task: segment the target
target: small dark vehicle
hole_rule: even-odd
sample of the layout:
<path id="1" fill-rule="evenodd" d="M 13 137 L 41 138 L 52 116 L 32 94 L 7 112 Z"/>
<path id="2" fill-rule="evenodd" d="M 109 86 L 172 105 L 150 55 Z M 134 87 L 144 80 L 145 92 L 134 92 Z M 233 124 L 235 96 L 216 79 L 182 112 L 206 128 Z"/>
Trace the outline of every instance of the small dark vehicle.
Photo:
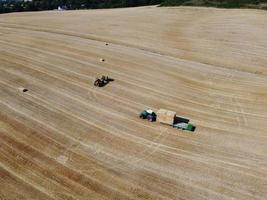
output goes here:
<path id="1" fill-rule="evenodd" d="M 98 87 L 102 87 L 106 85 L 111 81 L 113 81 L 113 79 L 111 79 L 107 76 L 102 76 L 101 79 L 99 78 L 96 79 L 94 83 L 94 86 Z"/>
<path id="2" fill-rule="evenodd" d="M 146 111 L 145 109 L 142 113 L 141 112 L 139 117 L 143 119 L 147 119 L 148 121 L 152 122 L 156 121 L 156 118 L 157 116 L 155 112 L 152 111 L 154 110 L 148 109 Z"/>

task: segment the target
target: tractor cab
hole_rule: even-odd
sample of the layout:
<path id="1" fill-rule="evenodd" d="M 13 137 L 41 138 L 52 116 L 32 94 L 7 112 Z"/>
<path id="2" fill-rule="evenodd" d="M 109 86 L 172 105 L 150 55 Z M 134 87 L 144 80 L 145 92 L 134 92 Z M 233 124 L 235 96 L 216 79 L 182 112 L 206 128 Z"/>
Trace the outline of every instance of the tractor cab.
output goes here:
<path id="1" fill-rule="evenodd" d="M 151 109 L 146 109 L 148 110 L 144 110 L 144 111 L 140 113 L 140 118 L 145 119 L 146 119 L 151 122 L 156 121 L 156 117 L 157 117 L 156 113 Z"/>

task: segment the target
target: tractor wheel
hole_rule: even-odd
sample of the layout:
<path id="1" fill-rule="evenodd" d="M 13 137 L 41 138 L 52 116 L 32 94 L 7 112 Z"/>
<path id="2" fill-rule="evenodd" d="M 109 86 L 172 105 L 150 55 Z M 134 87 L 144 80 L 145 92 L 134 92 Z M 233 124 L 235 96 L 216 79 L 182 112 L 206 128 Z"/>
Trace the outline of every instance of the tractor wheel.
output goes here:
<path id="1" fill-rule="evenodd" d="M 149 115 L 148 114 L 147 118 L 149 122 L 153 122 L 153 116 Z"/>
<path id="2" fill-rule="evenodd" d="M 94 83 L 94 85 L 99 87 L 99 84 L 100 82 L 98 78 Z"/>

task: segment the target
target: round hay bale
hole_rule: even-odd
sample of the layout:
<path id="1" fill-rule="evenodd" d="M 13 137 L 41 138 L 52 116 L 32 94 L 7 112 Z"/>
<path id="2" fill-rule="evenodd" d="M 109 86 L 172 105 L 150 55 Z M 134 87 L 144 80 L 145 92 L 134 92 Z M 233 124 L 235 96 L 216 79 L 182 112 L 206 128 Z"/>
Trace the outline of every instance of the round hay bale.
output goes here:
<path id="1" fill-rule="evenodd" d="M 108 46 L 110 44 L 107 43 L 104 45 Z"/>
<path id="2" fill-rule="evenodd" d="M 100 62 L 104 62 L 106 60 L 104 58 L 100 58 Z"/>
<path id="3" fill-rule="evenodd" d="M 19 91 L 23 93 L 28 92 L 28 89 L 21 87 L 17 89 L 19 90 Z"/>

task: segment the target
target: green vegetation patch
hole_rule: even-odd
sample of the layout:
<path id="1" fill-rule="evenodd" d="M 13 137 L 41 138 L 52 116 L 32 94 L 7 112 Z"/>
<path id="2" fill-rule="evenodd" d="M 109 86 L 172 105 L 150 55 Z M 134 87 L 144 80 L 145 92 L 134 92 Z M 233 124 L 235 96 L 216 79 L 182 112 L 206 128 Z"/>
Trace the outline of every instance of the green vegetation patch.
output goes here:
<path id="1" fill-rule="evenodd" d="M 161 4 L 161 6 L 204 6 L 209 7 L 228 8 L 253 8 L 266 9 L 267 7 L 267 0 L 164 0 Z"/>
<path id="2" fill-rule="evenodd" d="M 131 7 L 151 5 L 155 5 L 159 4 L 163 1 L 161 0 L 44 0 L 20 1 L 10 0 L 2 1 L 0 0 L 0 13 L 18 12 L 27 11 L 34 11 L 51 10 L 56 9 L 60 6 L 61 7 L 68 10 L 83 9 L 93 9 L 108 8 Z"/>

